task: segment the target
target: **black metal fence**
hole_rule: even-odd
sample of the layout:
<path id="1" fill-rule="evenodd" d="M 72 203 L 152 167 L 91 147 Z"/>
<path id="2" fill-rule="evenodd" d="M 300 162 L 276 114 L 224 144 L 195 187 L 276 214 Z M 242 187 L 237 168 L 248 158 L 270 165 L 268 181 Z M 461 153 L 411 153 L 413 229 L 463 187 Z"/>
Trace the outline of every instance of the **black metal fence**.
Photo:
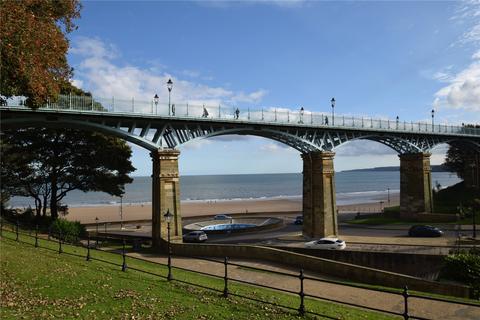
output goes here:
<path id="1" fill-rule="evenodd" d="M 166 264 L 126 255 L 126 238 L 121 239 L 121 250 L 115 251 L 107 251 L 98 249 L 98 237 L 93 240 L 88 236 L 85 240 L 87 244 L 73 243 L 65 243 L 63 234 L 49 234 L 47 238 L 40 238 L 38 232 L 38 225 L 35 230 L 20 228 L 19 224 L 7 224 L 0 218 L 0 237 L 14 241 L 32 245 L 31 243 L 20 240 L 20 234 L 34 239 L 34 247 L 40 247 L 39 239 L 58 244 L 58 249 L 47 247 L 41 248 L 56 251 L 60 254 L 66 254 L 82 258 L 88 261 L 94 260 L 117 266 L 124 272 L 129 269 L 189 285 L 195 286 L 212 291 L 218 292 L 224 297 L 234 296 L 294 311 L 301 315 L 309 314 L 331 319 L 337 318 L 306 309 L 305 298 L 310 298 L 321 301 L 326 301 L 334 303 L 396 316 L 406 319 L 429 319 L 409 313 L 409 299 L 414 298 L 461 305 L 475 307 L 480 309 L 480 304 L 471 302 L 450 300 L 445 298 L 424 296 L 410 293 L 407 287 L 397 291 L 377 288 L 367 288 L 361 285 L 349 284 L 339 281 L 322 279 L 306 276 L 302 268 L 297 274 L 260 268 L 232 262 L 226 256 L 222 259 L 216 259 L 201 257 L 188 257 L 223 265 L 223 274 L 221 275 L 171 265 L 171 258 Z M 306 293 L 304 289 L 305 280 L 320 282 L 356 288 L 383 293 L 397 295 L 403 299 L 403 312 L 399 312 L 367 306 Z M 229 277 L 229 265 L 256 271 L 265 272 L 298 279 L 299 291 L 290 290 L 271 286 L 250 281 Z M 231 291 L 229 287 L 231 283 L 236 283 L 264 288 L 288 294 L 298 297 L 298 307 L 275 303 Z M 223 280 L 223 289 L 214 288 L 184 280 L 176 279 L 172 273 L 172 269 L 187 271 Z M 127 259 L 137 260 L 168 268 L 168 276 L 134 267 L 127 265 Z M 91 250 L 100 250 L 104 253 L 121 256 L 122 263 L 117 263 L 99 258 L 92 255 Z M 86 250 L 85 254 L 67 252 L 62 248 L 66 245 Z M 6 236 L 5 230 L 9 231 L 9 235 L 13 234 L 13 238 Z"/>

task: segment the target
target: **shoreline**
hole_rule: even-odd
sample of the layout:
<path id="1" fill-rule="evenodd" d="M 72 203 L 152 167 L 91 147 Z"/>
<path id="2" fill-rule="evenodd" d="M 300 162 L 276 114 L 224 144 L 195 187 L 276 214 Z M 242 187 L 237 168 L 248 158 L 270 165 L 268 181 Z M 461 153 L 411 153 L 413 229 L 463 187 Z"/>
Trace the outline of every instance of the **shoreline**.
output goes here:
<path id="1" fill-rule="evenodd" d="M 296 212 L 300 214 L 302 210 L 302 197 L 292 199 L 253 199 L 212 201 L 204 202 L 181 201 L 180 207 L 182 218 L 187 218 L 199 216 L 209 216 L 217 214 L 246 214 L 259 213 L 264 214 L 268 213 L 275 214 L 285 212 Z M 120 206 L 112 204 L 110 205 L 69 207 L 69 213 L 65 218 L 72 221 L 79 221 L 82 223 L 95 223 L 95 218 L 98 218 L 99 222 L 105 222 L 120 221 Z M 379 195 L 366 202 L 365 199 L 359 199 L 359 203 L 353 203 L 341 205 L 337 205 L 337 209 L 341 212 L 355 212 L 360 211 L 364 213 L 381 211 L 381 207 L 390 206 L 394 206 L 399 204 L 399 193 L 390 193 L 390 204 L 388 206 L 387 195 Z M 127 203 L 122 206 L 124 221 L 150 220 L 152 215 L 152 208 L 151 204 L 135 204 Z"/>

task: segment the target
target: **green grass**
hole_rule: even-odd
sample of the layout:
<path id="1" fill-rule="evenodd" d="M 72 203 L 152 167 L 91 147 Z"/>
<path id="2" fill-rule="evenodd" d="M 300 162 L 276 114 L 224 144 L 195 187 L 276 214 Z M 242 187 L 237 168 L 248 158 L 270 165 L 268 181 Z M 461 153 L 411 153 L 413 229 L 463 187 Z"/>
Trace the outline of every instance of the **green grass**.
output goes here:
<path id="1" fill-rule="evenodd" d="M 79 257 L 58 253 L 58 244 L 40 239 L 40 246 L 52 249 L 38 248 L 8 239 L 16 239 L 13 233 L 4 231 L 4 235 L 9 238 L 0 240 L 0 264 L 1 268 L 0 289 L 0 319 L 29 319 L 46 318 L 69 319 L 79 318 L 86 319 L 263 319 L 271 318 L 280 319 L 297 318 L 297 312 L 236 297 L 223 298 L 219 292 L 214 292 L 175 281 L 169 282 L 162 278 L 129 269 L 123 273 L 120 267 L 97 261 L 85 262 L 86 249 L 66 245 L 62 246 L 66 253 L 75 253 L 83 256 Z M 311 299 L 306 299 L 306 306 L 308 310 L 342 319 L 391 319 L 388 315 L 366 311 Z M 231 283 L 229 288 L 231 292 L 262 300 L 298 308 L 299 299 L 297 295 L 282 294 L 271 290 Z M 174 279 L 186 281 L 223 290 L 223 280 L 174 269 Z M 127 258 L 128 266 L 137 268 L 165 276 L 167 271 L 165 266 Z M 121 264 L 121 257 L 105 252 L 91 250 L 92 257 Z M 34 239 L 21 235 L 19 240 L 34 244 Z"/>

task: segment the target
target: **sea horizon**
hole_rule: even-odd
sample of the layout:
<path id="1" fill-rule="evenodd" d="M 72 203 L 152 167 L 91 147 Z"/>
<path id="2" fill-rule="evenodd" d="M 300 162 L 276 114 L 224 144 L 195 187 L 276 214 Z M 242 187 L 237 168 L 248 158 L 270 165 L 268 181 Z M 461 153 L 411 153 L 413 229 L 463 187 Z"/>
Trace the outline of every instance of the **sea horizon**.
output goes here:
<path id="1" fill-rule="evenodd" d="M 302 189 L 303 179 L 301 173 L 270 173 L 266 174 L 254 174 L 180 175 L 180 201 L 187 202 L 231 201 L 252 200 L 264 200 L 281 199 L 300 200 L 302 196 Z M 353 171 L 339 172 L 335 173 L 336 193 L 336 200 L 338 205 L 361 203 L 372 203 L 384 198 L 390 193 L 391 197 L 399 193 L 400 185 L 399 180 L 400 176 L 398 171 Z M 151 205 L 151 176 L 135 176 L 131 184 L 125 185 L 125 193 L 123 197 L 114 197 L 102 192 L 83 192 L 75 190 L 67 194 L 62 203 L 72 207 L 101 206 L 119 205 L 121 201 L 125 205 Z M 455 174 L 444 172 L 432 172 L 432 187 L 438 182 L 443 188 L 454 184 L 460 181 Z M 20 208 L 35 207 L 32 199 L 25 197 L 12 197 L 9 202 L 10 207 Z"/>

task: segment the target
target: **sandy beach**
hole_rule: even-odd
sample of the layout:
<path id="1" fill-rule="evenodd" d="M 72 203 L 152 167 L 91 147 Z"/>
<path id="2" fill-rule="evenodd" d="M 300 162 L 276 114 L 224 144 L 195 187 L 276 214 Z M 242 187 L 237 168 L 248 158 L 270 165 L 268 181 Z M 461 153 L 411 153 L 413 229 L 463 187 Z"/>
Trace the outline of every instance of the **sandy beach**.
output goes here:
<path id="1" fill-rule="evenodd" d="M 302 202 L 301 198 L 295 198 L 293 199 L 265 199 L 243 200 L 230 200 L 205 202 L 201 201 L 197 202 L 181 202 L 181 209 L 182 217 L 207 216 L 223 213 L 230 214 L 239 214 L 246 213 L 250 214 L 259 213 L 270 213 L 274 214 L 279 213 L 292 212 L 299 213 L 302 208 Z M 78 221 L 82 223 L 94 223 L 96 216 L 102 222 L 120 221 L 120 207 L 118 206 L 105 206 L 73 207 L 69 208 L 69 214 L 65 217 L 69 220 Z M 123 204 L 123 221 L 146 220 L 151 219 L 152 211 L 151 205 L 127 204 Z M 387 206 L 387 199 L 382 198 L 378 198 L 378 202 L 343 205 L 336 206 L 340 212 L 377 212 L 381 210 L 381 207 Z M 390 206 L 398 205 L 399 201 L 399 194 L 392 194 L 390 197 Z"/>

